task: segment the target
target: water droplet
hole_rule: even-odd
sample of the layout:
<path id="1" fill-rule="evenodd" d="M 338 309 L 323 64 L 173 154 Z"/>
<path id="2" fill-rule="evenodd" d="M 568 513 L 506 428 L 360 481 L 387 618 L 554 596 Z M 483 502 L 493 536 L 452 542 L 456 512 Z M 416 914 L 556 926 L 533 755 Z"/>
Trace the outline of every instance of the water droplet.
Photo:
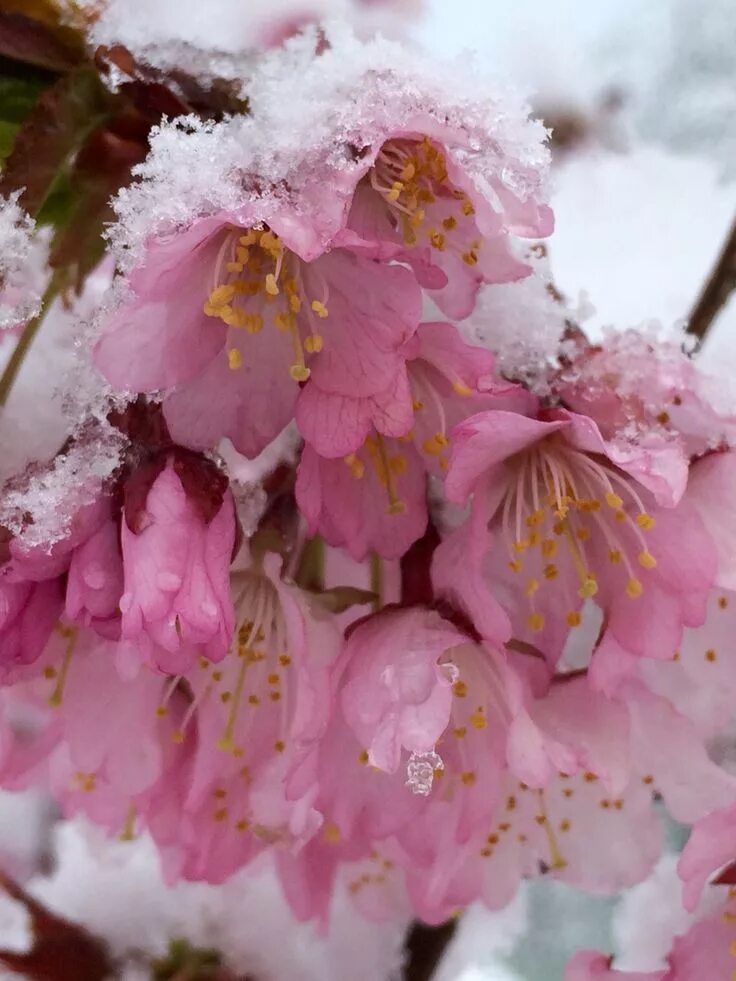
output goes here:
<path id="1" fill-rule="evenodd" d="M 410 756 L 406 767 L 407 779 L 405 784 L 415 795 L 428 796 L 432 788 L 435 771 L 444 769 L 444 764 L 440 756 L 434 751 L 418 754 L 413 752 Z"/>

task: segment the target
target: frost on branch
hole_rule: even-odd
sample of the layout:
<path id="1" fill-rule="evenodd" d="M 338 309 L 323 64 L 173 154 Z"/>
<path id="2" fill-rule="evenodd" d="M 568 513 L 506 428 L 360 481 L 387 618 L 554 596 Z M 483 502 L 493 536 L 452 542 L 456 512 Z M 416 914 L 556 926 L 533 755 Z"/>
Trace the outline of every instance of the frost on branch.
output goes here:
<path id="1" fill-rule="evenodd" d="M 5 198 L 0 197 L 0 330 L 18 327 L 36 315 L 40 311 L 42 286 L 42 265 L 45 259 L 46 247 L 42 240 L 34 236 L 35 223 L 19 205 L 20 190 Z"/>

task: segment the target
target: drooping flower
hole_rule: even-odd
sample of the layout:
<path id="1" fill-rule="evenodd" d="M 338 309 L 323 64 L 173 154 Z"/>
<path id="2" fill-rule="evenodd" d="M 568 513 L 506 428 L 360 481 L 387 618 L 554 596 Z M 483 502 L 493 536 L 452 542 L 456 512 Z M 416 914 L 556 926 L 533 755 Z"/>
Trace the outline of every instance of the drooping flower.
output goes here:
<path id="1" fill-rule="evenodd" d="M 394 256 L 408 262 L 444 314 L 459 320 L 471 314 L 480 284 L 509 282 L 528 275 L 530 268 L 514 256 L 509 244 L 509 233 L 540 238 L 552 231 L 552 216 L 549 209 L 531 200 L 522 203 L 499 179 L 491 177 L 483 194 L 459 160 L 469 149 L 466 136 L 419 115 L 414 124 L 388 136 L 384 143 L 374 146 L 364 163 L 366 172 L 356 189 L 347 227 L 381 255 L 390 249 Z"/>
<path id="2" fill-rule="evenodd" d="M 270 215 L 264 226 L 264 210 L 250 206 L 237 213 L 220 213 L 194 222 L 186 231 L 150 241 L 144 261 L 129 277 L 134 296 L 116 312 L 96 346 L 96 363 L 116 388 L 131 391 L 165 390 L 164 412 L 172 437 L 183 445 L 206 450 L 226 435 L 246 456 L 255 456 L 290 422 L 301 386 L 312 376 L 330 393 L 370 396 L 384 389 L 400 363 L 396 353 L 417 327 L 420 314 L 420 291 L 409 270 L 375 261 L 346 248 L 326 249 L 310 217 L 284 211 Z"/>
<path id="3" fill-rule="evenodd" d="M 229 587 L 229 574 L 236 534 L 233 499 L 225 478 L 214 465 L 191 454 L 170 454 L 139 468 L 126 482 L 124 517 L 121 530 L 124 584 L 119 606 L 122 612 L 121 637 L 136 645 L 142 661 L 180 675 L 193 664 L 198 654 L 215 661 L 223 659 L 231 642 L 234 619 Z"/>
<path id="4" fill-rule="evenodd" d="M 318 529 L 332 545 L 345 545 L 355 558 L 362 559 L 371 548 L 384 558 L 399 558 L 424 531 L 426 525 L 425 472 L 441 476 L 447 469 L 451 444 L 451 429 L 457 421 L 484 408 L 524 408 L 533 401 L 522 389 L 495 377 L 493 356 L 487 350 L 464 343 L 454 326 L 444 323 L 424 323 L 401 351 L 405 360 L 394 383 L 378 397 L 367 398 L 339 396 L 323 391 L 316 381 L 301 392 L 295 418 L 308 444 L 303 453 L 297 481 L 297 500 L 313 531 Z"/>
<path id="5" fill-rule="evenodd" d="M 172 870 L 182 877 L 220 882 L 274 841 L 286 846 L 309 840 L 322 821 L 314 806 L 317 788 L 310 758 L 316 740 L 322 735 L 330 710 L 327 669 L 340 641 L 332 623 L 313 609 L 297 588 L 281 581 L 279 556 L 268 553 L 260 560 L 252 559 L 246 571 L 235 573 L 233 587 L 237 623 L 231 649 L 225 659 L 215 666 L 203 659 L 184 679 L 191 692 L 191 702 L 177 738 L 183 740 L 190 730 L 197 734 L 190 786 L 181 806 L 181 829 L 172 847 Z"/>
<path id="6" fill-rule="evenodd" d="M 570 630 L 580 625 L 583 603 L 591 599 L 606 612 L 608 631 L 622 647 L 635 655 L 666 658 L 676 649 L 684 626 L 703 623 L 708 592 L 719 575 L 714 543 L 686 490 L 687 468 L 679 450 L 660 440 L 631 443 L 604 441 L 593 421 L 565 410 L 550 410 L 537 419 L 493 411 L 476 415 L 456 427 L 451 462 L 445 485 L 449 499 L 462 503 L 473 493 L 473 519 L 455 535 L 467 538 L 469 527 L 481 534 L 485 522 L 491 530 L 485 541 L 485 554 L 474 544 L 475 565 L 465 573 L 465 604 L 477 609 L 482 597 L 480 562 L 485 561 L 494 594 L 512 623 L 513 636 L 536 645 L 555 664 Z M 434 558 L 440 575 L 447 551 L 457 563 L 452 537 Z M 504 619 L 496 617 L 493 625 L 501 630 Z"/>

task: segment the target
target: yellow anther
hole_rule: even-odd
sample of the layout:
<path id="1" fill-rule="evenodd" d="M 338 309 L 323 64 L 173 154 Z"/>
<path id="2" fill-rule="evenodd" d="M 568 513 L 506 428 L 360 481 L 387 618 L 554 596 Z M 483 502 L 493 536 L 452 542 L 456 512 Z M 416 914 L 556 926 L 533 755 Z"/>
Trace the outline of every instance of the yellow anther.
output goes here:
<path id="1" fill-rule="evenodd" d="M 455 727 L 453 731 L 454 736 L 459 739 L 463 739 L 467 734 L 467 728 L 463 726 L 461 727 Z"/>
<path id="2" fill-rule="evenodd" d="M 613 564 L 620 564 L 622 557 L 621 551 L 617 549 L 610 549 L 608 555 L 609 561 Z"/>
<path id="3" fill-rule="evenodd" d="M 654 569 L 657 565 L 657 561 L 653 555 L 649 551 L 645 550 L 640 553 L 638 557 L 639 564 L 646 569 Z"/>
<path id="4" fill-rule="evenodd" d="M 161 718 L 165 717 L 168 713 L 168 707 L 161 705 L 156 708 L 155 713 L 157 717 Z"/>
<path id="5" fill-rule="evenodd" d="M 475 210 L 474 207 L 469 199 L 465 198 L 461 206 L 461 209 L 464 216 L 469 217 L 475 214 Z"/>
<path id="6" fill-rule="evenodd" d="M 546 565 L 544 569 L 544 578 L 551 581 L 557 578 L 558 572 L 556 565 L 551 563 Z"/>
<path id="7" fill-rule="evenodd" d="M 306 337 L 304 341 L 304 349 L 311 354 L 319 353 L 323 348 L 324 341 L 322 335 L 314 334 Z"/>
<path id="8" fill-rule="evenodd" d="M 301 309 L 302 303 L 301 298 L 297 295 L 293 294 L 289 296 L 289 304 L 290 310 L 294 313 L 299 313 Z"/>
<path id="9" fill-rule="evenodd" d="M 440 232 L 435 230 L 428 234 L 432 247 L 442 252 L 445 248 L 446 242 L 445 236 Z"/>
<path id="10" fill-rule="evenodd" d="M 238 240 L 240 245 L 245 246 L 249 246 L 253 244 L 257 241 L 257 233 L 253 229 L 249 229 L 244 235 L 240 236 Z"/>
<path id="11" fill-rule="evenodd" d="M 305 382 L 309 379 L 311 372 L 309 368 L 301 364 L 295 364 L 290 367 L 289 372 L 291 378 L 296 382 Z"/>
<path id="12" fill-rule="evenodd" d="M 285 742 L 282 740 L 277 740 L 274 744 L 275 751 L 279 753 L 283 753 L 285 749 Z"/>
<path id="13" fill-rule="evenodd" d="M 453 391 L 458 395 L 466 397 L 471 396 L 473 393 L 472 389 L 461 380 L 456 380 L 453 384 Z"/>
<path id="14" fill-rule="evenodd" d="M 396 454 L 390 459 L 389 464 L 392 472 L 398 476 L 403 475 L 407 470 L 407 460 L 402 454 Z"/>
<path id="15" fill-rule="evenodd" d="M 540 585 L 538 579 L 531 578 L 527 583 L 526 589 L 526 593 L 528 597 L 534 596 L 539 589 Z"/>
<path id="16" fill-rule="evenodd" d="M 529 540 L 518 540 L 513 543 L 513 548 L 517 553 L 521 553 L 525 551 L 529 546 Z"/>
<path id="17" fill-rule="evenodd" d="M 623 501 L 620 496 L 613 492 L 608 492 L 606 495 L 606 503 L 613 509 L 619 509 L 622 507 Z"/>
<path id="18" fill-rule="evenodd" d="M 235 286 L 224 284 L 215 288 L 209 295 L 209 303 L 214 307 L 218 307 L 226 305 L 232 300 L 236 293 Z"/>
<path id="19" fill-rule="evenodd" d="M 227 272 L 233 273 L 242 272 L 244 268 L 244 264 L 241 262 L 229 262 L 224 265 Z"/>
<path id="20" fill-rule="evenodd" d="M 586 577 L 578 591 L 579 596 L 584 599 L 594 597 L 598 591 L 598 584 L 596 578 L 592 573 L 588 573 Z"/>
<path id="21" fill-rule="evenodd" d="M 462 680 L 458 680 L 452 685 L 452 689 L 455 696 L 462 698 L 467 696 L 468 692 L 468 687 L 466 683 Z"/>
<path id="22" fill-rule="evenodd" d="M 323 836 L 326 841 L 331 844 L 336 844 L 340 842 L 341 836 L 339 828 L 335 824 L 329 823 L 324 826 L 323 832 Z"/>
<path id="23" fill-rule="evenodd" d="M 442 224 L 446 231 L 450 231 L 454 230 L 457 226 L 457 219 L 453 216 L 449 216 L 443 220 Z"/>
<path id="24" fill-rule="evenodd" d="M 508 563 L 509 570 L 515 573 L 519 573 L 522 571 L 523 565 L 520 560 L 513 560 Z"/>
<path id="25" fill-rule="evenodd" d="M 398 181 L 394 182 L 387 196 L 389 201 L 394 202 L 398 201 L 402 191 L 403 191 L 404 187 L 403 183 Z"/>
<path id="26" fill-rule="evenodd" d="M 477 265 L 478 261 L 478 256 L 476 250 L 470 250 L 462 254 L 463 262 L 471 267 Z"/>
<path id="27" fill-rule="evenodd" d="M 632 577 L 628 581 L 626 587 L 626 593 L 631 598 L 639 598 L 643 592 L 643 587 L 640 581 Z"/>
<path id="28" fill-rule="evenodd" d="M 353 477 L 361 480 L 365 472 L 365 464 L 354 454 L 350 454 L 344 458 L 344 461 L 348 466 Z"/>
<path id="29" fill-rule="evenodd" d="M 472 771 L 466 771 L 461 774 L 461 782 L 466 786 L 473 786 L 476 782 L 476 774 Z"/>
<path id="30" fill-rule="evenodd" d="M 527 517 L 526 522 L 527 526 L 531 528 L 536 527 L 544 522 L 544 510 L 537 510 Z"/>
<path id="31" fill-rule="evenodd" d="M 328 312 L 327 308 L 323 302 L 317 300 L 313 300 L 311 304 L 311 308 L 319 317 L 323 319 L 328 317 Z"/>
<path id="32" fill-rule="evenodd" d="M 389 505 L 387 509 L 387 514 L 394 516 L 405 514 L 407 510 L 407 507 L 405 502 L 401 500 L 394 500 Z"/>
<path id="33" fill-rule="evenodd" d="M 636 516 L 636 522 L 639 527 L 646 531 L 651 530 L 655 527 L 655 519 L 646 512 L 643 512 Z"/>
<path id="34" fill-rule="evenodd" d="M 545 539 L 541 544 L 541 553 L 544 558 L 552 558 L 556 555 L 558 546 L 557 542 L 553 539 Z"/>
<path id="35" fill-rule="evenodd" d="M 487 719 L 481 706 L 476 711 L 469 716 L 469 720 L 471 724 L 475 729 L 480 730 L 487 728 Z"/>
<path id="36" fill-rule="evenodd" d="M 716 661 L 717 657 L 716 651 L 713 649 L 707 649 L 704 656 L 706 660 L 712 663 Z"/>
<path id="37" fill-rule="evenodd" d="M 569 627 L 573 628 L 579 626 L 581 622 L 581 614 L 576 611 L 570 611 L 566 617 L 566 621 Z"/>
<path id="38" fill-rule="evenodd" d="M 223 822 L 227 820 L 229 812 L 227 808 L 223 807 L 214 812 L 213 816 L 213 820 L 217 822 Z"/>
<path id="39" fill-rule="evenodd" d="M 590 530 L 585 527 L 579 527 L 576 532 L 576 537 L 581 541 L 587 541 L 590 537 Z"/>
<path id="40" fill-rule="evenodd" d="M 229 350 L 227 354 L 229 367 L 232 370 L 238 370 L 242 365 L 243 361 L 241 352 L 236 348 L 234 348 Z"/>
<path id="41" fill-rule="evenodd" d="M 542 630 L 544 626 L 544 616 L 539 613 L 535 612 L 530 614 L 527 620 L 527 624 L 530 630 L 534 632 L 538 632 Z"/>
<path id="42" fill-rule="evenodd" d="M 364 750 L 359 753 L 358 760 L 361 764 L 366 765 L 369 760 L 369 755 L 367 751 Z"/>
<path id="43" fill-rule="evenodd" d="M 265 279 L 265 289 L 268 294 L 272 296 L 278 296 L 280 291 L 274 273 L 269 273 Z"/>
<path id="44" fill-rule="evenodd" d="M 434 456 L 439 456 L 448 444 L 447 437 L 442 433 L 435 433 L 433 436 L 423 441 L 422 446 L 423 450 L 428 454 Z"/>

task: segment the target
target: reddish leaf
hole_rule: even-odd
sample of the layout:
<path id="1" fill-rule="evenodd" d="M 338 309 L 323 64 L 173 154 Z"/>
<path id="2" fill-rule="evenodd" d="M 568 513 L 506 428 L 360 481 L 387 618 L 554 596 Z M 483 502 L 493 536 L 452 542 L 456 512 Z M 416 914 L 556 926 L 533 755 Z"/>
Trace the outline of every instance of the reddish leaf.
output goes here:
<path id="1" fill-rule="evenodd" d="M 81 69 L 60 79 L 44 92 L 35 108 L 20 129 L 0 182 L 0 193 L 6 194 L 24 186 L 21 202 L 30 214 L 37 215 L 61 169 L 86 136 L 104 117 L 109 101 L 97 78 L 88 70 Z"/>
<path id="2" fill-rule="evenodd" d="M 49 261 L 53 268 L 65 272 L 66 283 L 80 291 L 85 277 L 99 263 L 104 251 L 103 231 L 106 224 L 114 219 L 114 214 L 110 202 L 119 189 L 131 182 L 131 168 L 144 159 L 147 149 L 147 143 L 121 138 L 110 128 L 95 131 L 80 152 L 71 174 L 71 186 L 77 197 L 77 203 L 54 239 Z"/>
<path id="3" fill-rule="evenodd" d="M 22 13 L 9 12 L 0 9 L 0 54 L 11 59 L 55 72 L 67 72 L 77 65 L 85 55 L 82 45 L 72 46 L 67 39 L 62 40 L 51 27 Z"/>

